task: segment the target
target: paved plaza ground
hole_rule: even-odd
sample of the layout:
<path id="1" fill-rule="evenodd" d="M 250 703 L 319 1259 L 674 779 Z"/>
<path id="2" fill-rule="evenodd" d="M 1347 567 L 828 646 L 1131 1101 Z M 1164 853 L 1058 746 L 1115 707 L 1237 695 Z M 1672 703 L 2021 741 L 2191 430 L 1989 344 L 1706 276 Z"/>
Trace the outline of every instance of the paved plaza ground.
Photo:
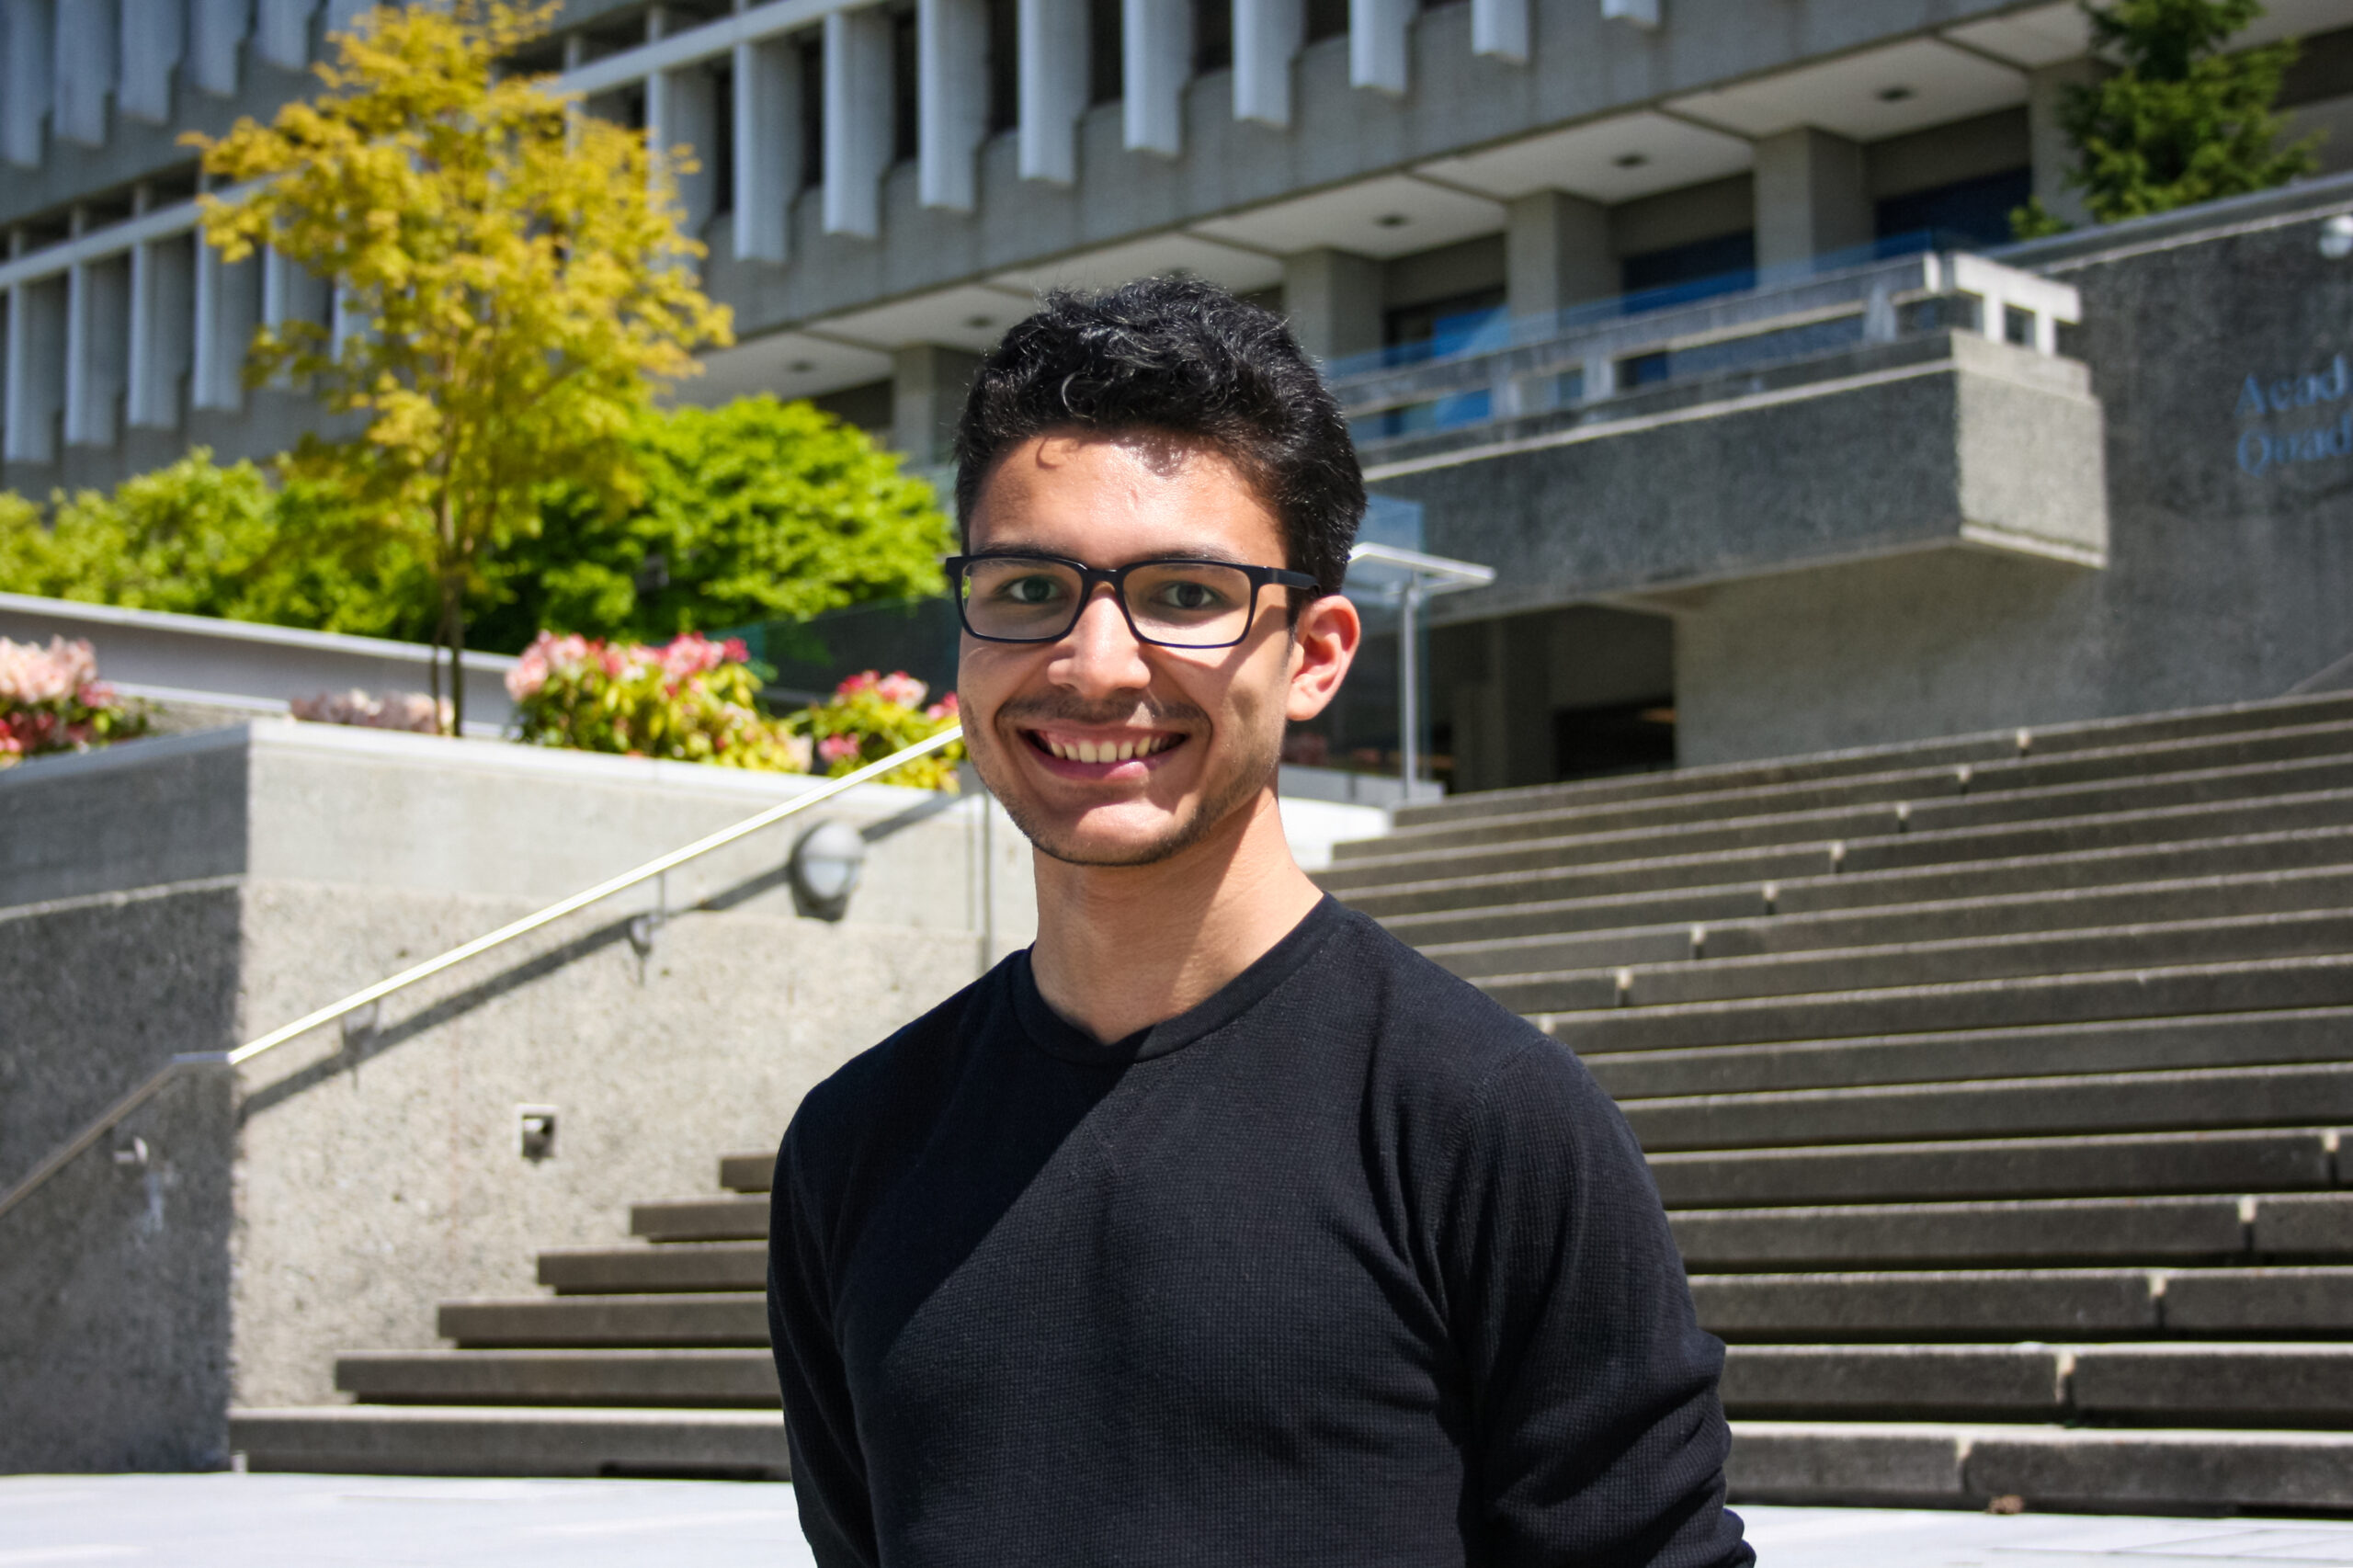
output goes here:
<path id="1" fill-rule="evenodd" d="M 227 1474 L 0 1477 L 0 1568 L 147 1561 L 187 1568 L 269 1568 L 273 1564 L 534 1568 L 656 1564 L 668 1568 L 801 1568 L 813 1561 L 799 1535 L 790 1489 L 780 1485 L 659 1481 L 514 1481 Z M 2245 1519 L 2199 1520 L 1758 1506 L 1743 1510 L 1766 1568 L 2157 1568 L 2161 1564 L 2353 1564 L 2353 1522 Z"/>

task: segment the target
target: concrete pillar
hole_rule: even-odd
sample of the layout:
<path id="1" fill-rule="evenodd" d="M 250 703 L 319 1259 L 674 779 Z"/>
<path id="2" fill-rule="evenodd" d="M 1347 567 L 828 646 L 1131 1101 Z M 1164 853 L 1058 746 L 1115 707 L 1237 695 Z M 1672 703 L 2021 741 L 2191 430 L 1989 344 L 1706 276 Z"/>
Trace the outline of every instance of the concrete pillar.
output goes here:
<path id="1" fill-rule="evenodd" d="M 200 91 L 219 97 L 233 96 L 238 90 L 240 50 L 250 26 L 253 0 L 188 0 L 187 57 L 189 81 Z"/>
<path id="2" fill-rule="evenodd" d="M 1066 185 L 1075 180 L 1077 125 L 1088 104 L 1089 14 L 1087 0 L 1017 0 L 1017 138 L 1020 177 Z"/>
<path id="3" fill-rule="evenodd" d="M 1530 0 L 1472 0 L 1472 52 L 1524 63 L 1529 56 L 1531 42 Z"/>
<path id="4" fill-rule="evenodd" d="M 785 39 L 736 45 L 733 53 L 733 244 L 736 259 L 782 264 L 788 257 L 790 210 L 802 167 L 801 84 L 795 46 Z"/>
<path id="5" fill-rule="evenodd" d="M 6 52 L 5 80 L 0 80 L 0 152 L 11 165 L 35 169 L 43 163 L 45 126 L 51 107 L 53 62 L 51 0 L 1 0 Z"/>
<path id="6" fill-rule="evenodd" d="M 243 373 L 252 335 L 260 313 L 263 266 L 256 258 L 232 266 L 222 261 L 220 252 L 199 237 L 194 251 L 194 298 L 188 402 L 193 410 L 235 413 L 243 408 Z"/>
<path id="7" fill-rule="evenodd" d="M 1378 260 L 1326 247 L 1284 257 L 1284 309 L 1302 347 L 1318 360 L 1328 361 L 1380 348 L 1383 336 L 1382 277 Z"/>
<path id="8" fill-rule="evenodd" d="M 126 254 L 79 263 L 68 272 L 63 435 L 68 447 L 104 447 L 112 445 L 119 436 L 119 412 L 127 378 L 131 258 Z"/>
<path id="9" fill-rule="evenodd" d="M 1572 305 L 1616 295 L 1620 291 L 1618 266 L 1611 250 L 1608 210 L 1598 204 L 1559 191 L 1540 191 L 1510 201 L 1506 206 L 1506 277 L 1507 310 L 1514 320 L 1547 318 Z"/>
<path id="10" fill-rule="evenodd" d="M 701 64 L 693 64 L 654 74 L 646 81 L 646 118 L 649 147 L 654 151 L 658 166 L 669 164 L 671 151 L 684 145 L 696 167 L 685 173 L 683 160 L 674 176 L 681 214 L 681 230 L 690 237 L 699 237 L 716 209 L 717 96 L 715 80 Z"/>
<path id="11" fill-rule="evenodd" d="M 1406 93 L 1408 85 L 1408 46 L 1411 23 L 1416 10 L 1415 0 L 1349 0 L 1349 40 L 1350 85 L 1398 95 Z"/>
<path id="12" fill-rule="evenodd" d="M 285 71 L 301 71 L 310 63 L 309 33 L 311 18 L 319 0 L 255 0 L 254 41 L 258 59 Z"/>
<path id="13" fill-rule="evenodd" d="M 1147 151 L 1174 158 L 1182 151 L 1182 98 L 1192 63 L 1192 8 L 1190 0 L 1122 0 L 1122 84 L 1123 144 L 1130 151 Z"/>
<path id="14" fill-rule="evenodd" d="M 1304 40 L 1305 0 L 1233 0 L 1233 77 L 1234 118 L 1283 128 L 1291 123 L 1291 64 Z"/>
<path id="15" fill-rule="evenodd" d="M 977 153 L 986 132 L 988 103 L 988 14 L 985 0 L 917 0 L 918 199 L 922 207 L 972 211 L 977 195 Z"/>
<path id="16" fill-rule="evenodd" d="M 2029 145 L 2032 172 L 2032 193 L 2052 215 L 2077 227 L 2093 222 L 2081 191 L 2071 185 L 2067 177 L 2077 163 L 2077 153 L 2061 120 L 2069 88 L 2095 85 L 2109 74 L 2109 68 L 2095 59 L 2081 59 L 2029 71 L 2028 74 Z"/>
<path id="17" fill-rule="evenodd" d="M 881 6 L 827 13 L 823 23 L 824 109 L 824 184 L 821 217 L 824 233 L 879 238 L 881 179 L 892 158 L 894 131 L 892 37 L 891 17 Z"/>
<path id="18" fill-rule="evenodd" d="M 348 32 L 358 17 L 372 8 L 377 0 L 324 0 L 324 14 L 322 20 L 322 36 Z"/>
<path id="19" fill-rule="evenodd" d="M 179 424 L 181 379 L 188 373 L 192 350 L 195 253 L 202 242 L 194 234 L 180 234 L 136 246 L 131 256 L 129 357 L 126 394 L 126 422 L 133 428 L 171 429 Z"/>
<path id="20" fill-rule="evenodd" d="M 1807 126 L 1756 142 L 1755 152 L 1756 250 L 1759 272 L 1804 263 L 1818 256 L 1865 244 L 1874 238 L 1874 215 L 1865 178 L 1863 151 L 1859 144 Z"/>
<path id="21" fill-rule="evenodd" d="M 894 351 L 892 373 L 893 420 L 892 443 L 915 464 L 926 466 L 947 461 L 951 452 L 955 429 L 980 357 L 962 350 L 934 345 L 912 345 Z"/>
<path id="22" fill-rule="evenodd" d="M 5 441 L 0 443 L 0 454 L 8 462 L 48 464 L 57 460 L 57 420 L 63 404 L 67 281 L 63 276 L 12 286 L 7 294 L 7 327 L 4 387 L 0 387 L 0 419 L 5 419 Z"/>
<path id="23" fill-rule="evenodd" d="M 121 0 L 123 22 L 117 103 L 123 115 L 152 123 L 167 123 L 171 117 L 174 71 L 181 62 L 186 44 L 188 0 Z"/>
<path id="24" fill-rule="evenodd" d="M 107 140 L 109 104 L 119 51 L 117 0 L 55 0 L 54 23 L 55 50 L 52 131 L 61 140 L 102 148 Z"/>

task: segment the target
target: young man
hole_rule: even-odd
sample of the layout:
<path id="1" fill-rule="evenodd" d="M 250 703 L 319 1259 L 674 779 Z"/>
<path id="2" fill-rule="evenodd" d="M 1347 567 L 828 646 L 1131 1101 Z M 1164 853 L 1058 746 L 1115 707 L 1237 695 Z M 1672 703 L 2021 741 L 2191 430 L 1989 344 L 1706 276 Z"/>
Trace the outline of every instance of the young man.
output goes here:
<path id="1" fill-rule="evenodd" d="M 807 1096 L 781 1145 L 773 1196 L 769 1312 L 802 1523 L 824 1568 L 1051 1565 L 1736 1565 L 1754 1561 L 1723 1499 L 1720 1344 L 1699 1329 L 1660 1204 L 1627 1126 L 1568 1051 L 1320 892 L 1288 856 L 1274 790 L 1283 728 L 1330 702 L 1359 642 L 1358 614 L 1337 593 L 1365 494 L 1339 411 L 1279 318 L 1201 284 L 1163 279 L 1049 300 L 983 363 L 958 434 L 965 554 L 949 562 L 965 625 L 958 693 L 976 767 L 1036 848 L 1037 943 L 843 1069 Z"/>

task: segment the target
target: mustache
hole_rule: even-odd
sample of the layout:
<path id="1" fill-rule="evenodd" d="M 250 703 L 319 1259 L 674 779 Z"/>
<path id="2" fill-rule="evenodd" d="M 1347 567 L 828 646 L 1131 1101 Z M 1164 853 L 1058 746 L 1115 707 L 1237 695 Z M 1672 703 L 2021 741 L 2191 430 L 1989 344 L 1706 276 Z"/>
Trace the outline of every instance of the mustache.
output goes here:
<path id="1" fill-rule="evenodd" d="M 1059 722 L 1079 726 L 1209 727 L 1207 711 L 1190 703 L 1159 701 L 1150 699 L 1090 703 L 1066 693 L 1040 694 L 1013 699 L 1000 706 L 996 716 L 1000 722 L 1039 723 Z"/>

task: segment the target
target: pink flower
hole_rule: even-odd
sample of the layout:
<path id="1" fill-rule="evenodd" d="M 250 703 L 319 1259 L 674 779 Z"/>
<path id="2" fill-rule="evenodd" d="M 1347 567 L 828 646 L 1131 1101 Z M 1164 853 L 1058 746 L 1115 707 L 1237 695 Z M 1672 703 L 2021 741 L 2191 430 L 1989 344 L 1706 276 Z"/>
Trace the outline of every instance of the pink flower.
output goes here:
<path id="1" fill-rule="evenodd" d="M 729 639 L 722 645 L 722 653 L 724 661 L 734 663 L 747 663 L 750 657 L 747 644 L 741 639 Z"/>
<path id="2" fill-rule="evenodd" d="M 877 694 L 883 701 L 912 708 L 921 706 L 927 693 L 926 684 L 901 671 L 882 678 L 875 684 Z"/>
<path id="3" fill-rule="evenodd" d="M 817 752 L 821 758 L 830 766 L 858 757 L 862 747 L 858 737 L 844 734 L 824 737 L 817 744 Z"/>
<path id="4" fill-rule="evenodd" d="M 846 677 L 836 688 L 835 696 L 837 699 L 847 699 L 859 693 L 876 687 L 880 684 L 880 678 L 875 671 L 870 670 Z"/>
<path id="5" fill-rule="evenodd" d="M 925 710 L 926 718 L 935 721 L 953 720 L 958 717 L 960 710 L 958 699 L 955 693 L 949 692 L 938 702 Z"/>

